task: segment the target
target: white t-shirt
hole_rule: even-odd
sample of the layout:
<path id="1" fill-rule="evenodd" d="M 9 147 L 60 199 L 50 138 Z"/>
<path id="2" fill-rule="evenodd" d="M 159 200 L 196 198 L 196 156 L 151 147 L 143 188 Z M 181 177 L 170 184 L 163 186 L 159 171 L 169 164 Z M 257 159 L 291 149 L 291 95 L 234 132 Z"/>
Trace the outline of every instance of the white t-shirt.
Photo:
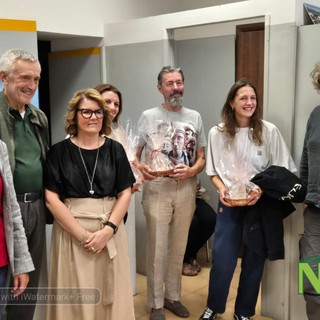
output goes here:
<path id="1" fill-rule="evenodd" d="M 151 155 L 153 151 L 151 146 L 154 145 L 155 149 L 167 156 L 174 147 L 175 136 L 182 132 L 184 136 L 184 140 L 181 144 L 181 146 L 179 153 L 187 154 L 189 160 L 184 162 L 192 166 L 196 160 L 196 152 L 197 148 L 204 147 L 206 146 L 206 140 L 202 120 L 200 115 L 197 111 L 182 107 L 180 111 L 176 112 L 170 112 L 161 106 L 144 111 L 141 116 L 138 123 L 139 140 L 138 147 L 145 147 L 145 158 L 148 159 Z M 151 143 L 152 139 L 154 143 Z"/>
<path id="2" fill-rule="evenodd" d="M 215 126 L 209 131 L 208 140 L 208 144 L 206 162 L 206 173 L 210 176 L 218 175 L 227 187 L 234 185 L 234 180 L 245 177 L 249 180 L 258 173 L 263 171 L 272 165 L 282 166 L 293 172 L 297 171 L 294 162 L 278 128 L 273 124 L 263 120 L 263 143 L 259 146 L 254 144 L 249 138 L 249 128 L 239 128 L 231 145 L 224 132 L 219 131 L 218 126 Z M 224 126 L 221 123 L 219 126 Z"/>

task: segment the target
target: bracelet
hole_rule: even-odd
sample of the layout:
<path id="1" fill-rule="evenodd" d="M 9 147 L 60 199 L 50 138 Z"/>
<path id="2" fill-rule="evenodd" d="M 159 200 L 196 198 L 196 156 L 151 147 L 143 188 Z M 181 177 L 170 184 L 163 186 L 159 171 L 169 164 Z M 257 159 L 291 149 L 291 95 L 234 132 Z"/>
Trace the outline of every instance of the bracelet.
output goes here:
<path id="1" fill-rule="evenodd" d="M 103 222 L 104 226 L 108 226 L 112 228 L 114 233 L 115 234 L 116 234 L 118 230 L 118 226 L 117 226 L 110 221 L 106 221 L 104 224 Z"/>
<path id="2" fill-rule="evenodd" d="M 87 239 L 87 231 L 86 229 L 82 237 L 82 238 L 79 242 L 80 246 L 83 247 L 85 243 L 85 242 Z"/>

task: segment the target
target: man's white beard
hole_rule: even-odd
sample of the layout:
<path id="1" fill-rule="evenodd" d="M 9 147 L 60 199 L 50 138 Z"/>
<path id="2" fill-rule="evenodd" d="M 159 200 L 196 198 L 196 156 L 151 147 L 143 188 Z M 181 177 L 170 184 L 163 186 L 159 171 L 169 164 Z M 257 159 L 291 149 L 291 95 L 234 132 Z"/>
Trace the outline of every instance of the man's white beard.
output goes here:
<path id="1" fill-rule="evenodd" d="M 176 106 L 182 106 L 183 99 L 181 98 L 183 97 L 178 97 L 180 98 L 169 98 L 169 101 L 168 101 L 170 105 L 175 107 Z"/>

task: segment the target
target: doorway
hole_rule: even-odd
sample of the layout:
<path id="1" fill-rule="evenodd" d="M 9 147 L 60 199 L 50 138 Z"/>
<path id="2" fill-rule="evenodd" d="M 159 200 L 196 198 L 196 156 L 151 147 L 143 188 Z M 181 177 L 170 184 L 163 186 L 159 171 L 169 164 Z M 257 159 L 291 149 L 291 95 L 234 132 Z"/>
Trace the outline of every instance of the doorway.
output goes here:
<path id="1" fill-rule="evenodd" d="M 39 107 L 45 114 L 48 120 L 49 130 L 50 144 L 51 146 L 51 131 L 50 126 L 51 128 L 50 105 L 50 94 L 49 71 L 49 54 L 51 51 L 51 41 L 38 41 L 38 57 L 41 67 L 41 78 L 38 89 L 39 91 Z"/>
<path id="2" fill-rule="evenodd" d="M 264 23 L 257 23 L 253 24 L 248 24 L 240 25 L 236 26 L 236 52 L 235 56 L 236 62 L 235 79 L 237 80 L 244 77 L 249 79 L 253 83 L 257 89 L 259 99 L 259 103 L 262 108 L 263 106 L 263 97 L 264 75 Z"/>

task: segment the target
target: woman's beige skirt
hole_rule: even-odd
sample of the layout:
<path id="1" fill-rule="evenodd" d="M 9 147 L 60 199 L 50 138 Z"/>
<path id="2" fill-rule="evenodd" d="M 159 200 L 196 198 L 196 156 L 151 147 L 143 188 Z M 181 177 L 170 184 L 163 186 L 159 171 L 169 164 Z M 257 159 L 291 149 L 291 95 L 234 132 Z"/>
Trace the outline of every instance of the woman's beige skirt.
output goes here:
<path id="1" fill-rule="evenodd" d="M 106 248 L 99 254 L 89 253 L 81 247 L 79 242 L 71 236 L 55 221 L 53 225 L 50 260 L 49 285 L 47 312 L 47 320 L 62 320 L 66 319 L 87 320 L 114 320 L 135 319 L 134 314 L 133 299 L 125 225 L 121 223 L 117 233 L 109 242 Z M 88 231 L 95 232 L 103 227 L 103 222 L 107 220 L 115 201 L 115 198 L 94 199 L 87 198 L 83 199 L 68 199 L 64 202 L 79 223 Z"/>

